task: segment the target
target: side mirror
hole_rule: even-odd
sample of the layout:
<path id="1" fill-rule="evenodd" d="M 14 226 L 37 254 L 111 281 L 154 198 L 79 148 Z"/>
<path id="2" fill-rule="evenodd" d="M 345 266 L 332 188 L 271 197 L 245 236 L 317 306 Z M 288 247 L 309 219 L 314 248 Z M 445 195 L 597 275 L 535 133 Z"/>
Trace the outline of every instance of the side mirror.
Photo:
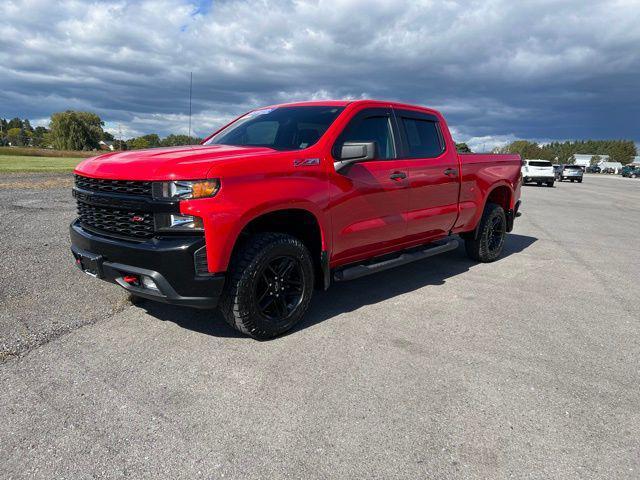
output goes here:
<path id="1" fill-rule="evenodd" d="M 334 163 L 336 171 L 338 171 L 349 165 L 360 162 L 376 159 L 377 147 L 376 142 L 346 142 L 343 143 L 339 153 L 339 160 Z"/>

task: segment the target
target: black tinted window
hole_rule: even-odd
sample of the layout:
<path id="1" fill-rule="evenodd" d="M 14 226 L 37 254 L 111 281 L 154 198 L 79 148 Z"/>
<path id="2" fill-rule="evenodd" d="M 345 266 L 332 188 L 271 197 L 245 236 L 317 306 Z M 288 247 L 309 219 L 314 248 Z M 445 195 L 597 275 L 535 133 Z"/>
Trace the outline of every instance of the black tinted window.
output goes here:
<path id="1" fill-rule="evenodd" d="M 551 163 L 550 162 L 542 161 L 529 161 L 528 164 L 529 166 L 544 167 L 550 167 L 551 165 Z"/>
<path id="2" fill-rule="evenodd" d="M 436 122 L 411 118 L 401 118 L 404 128 L 409 149 L 409 157 L 416 158 L 424 158 L 435 157 L 441 154 L 444 150 Z"/>
<path id="3" fill-rule="evenodd" d="M 301 107 L 282 107 L 257 110 L 242 117 L 218 133 L 204 144 L 208 145 L 219 144 L 245 146 L 262 146 L 280 150 L 297 150 L 309 147 L 317 142 L 343 109 L 343 107 L 309 106 Z"/>
<path id="4" fill-rule="evenodd" d="M 355 120 L 350 123 L 345 130 L 340 139 L 340 145 L 345 142 L 376 142 L 377 146 L 377 158 L 384 159 L 394 158 L 394 149 L 392 129 L 390 117 L 384 116 L 372 116 L 359 120 Z"/>

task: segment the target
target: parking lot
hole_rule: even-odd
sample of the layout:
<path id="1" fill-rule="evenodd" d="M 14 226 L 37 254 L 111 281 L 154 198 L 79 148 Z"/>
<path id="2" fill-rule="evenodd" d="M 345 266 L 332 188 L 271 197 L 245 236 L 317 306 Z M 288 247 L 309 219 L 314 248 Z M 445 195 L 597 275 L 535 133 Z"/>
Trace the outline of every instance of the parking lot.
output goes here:
<path id="1" fill-rule="evenodd" d="M 588 175 L 582 184 L 562 183 L 553 188 L 524 186 L 522 211 L 502 259 L 492 264 L 475 264 L 466 258 L 463 249 L 348 283 L 337 284 L 315 297 L 307 320 L 287 336 L 260 343 L 231 331 L 217 314 L 144 302 L 133 306 L 120 288 L 85 276 L 74 267 L 68 245 L 67 225 L 75 215 L 68 176 L 6 175 L 0 181 L 0 478 L 93 478 L 161 476 L 165 478 L 540 478 L 640 478 L 640 180 Z"/>

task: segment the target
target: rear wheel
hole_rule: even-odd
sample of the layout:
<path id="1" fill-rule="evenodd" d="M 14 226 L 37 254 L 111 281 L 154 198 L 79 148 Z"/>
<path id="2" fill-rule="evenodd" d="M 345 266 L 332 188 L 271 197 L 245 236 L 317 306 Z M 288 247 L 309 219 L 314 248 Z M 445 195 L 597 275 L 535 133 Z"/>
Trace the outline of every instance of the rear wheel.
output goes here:
<path id="1" fill-rule="evenodd" d="M 304 244 L 296 238 L 289 235 L 274 233 L 261 233 L 250 237 L 234 256 L 230 267 L 229 278 L 220 302 L 220 309 L 226 321 L 234 328 L 257 339 L 266 339 L 275 337 L 289 330 L 302 319 L 308 308 L 313 290 L 313 267 L 310 255 Z"/>
<path id="2" fill-rule="evenodd" d="M 547 182 L 547 186 L 549 187 L 553 187 L 554 185 L 554 181 L 549 181 L 551 182 Z"/>
<path id="3" fill-rule="evenodd" d="M 477 261 L 485 263 L 492 262 L 498 259 L 503 249 L 506 235 L 506 217 L 503 208 L 499 205 L 492 203 L 488 203 L 481 218 L 476 238 L 471 237 L 465 239 L 465 248 L 468 256 Z"/>

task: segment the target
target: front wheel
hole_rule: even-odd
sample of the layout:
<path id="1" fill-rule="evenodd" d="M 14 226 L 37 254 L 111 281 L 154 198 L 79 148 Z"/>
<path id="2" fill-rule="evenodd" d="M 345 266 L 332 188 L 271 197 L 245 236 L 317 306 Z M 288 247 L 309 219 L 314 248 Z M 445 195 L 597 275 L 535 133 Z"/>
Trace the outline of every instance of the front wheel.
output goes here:
<path id="1" fill-rule="evenodd" d="M 547 186 L 550 187 L 554 187 L 554 181 L 549 181 L 551 182 L 547 182 Z"/>
<path id="2" fill-rule="evenodd" d="M 226 321 L 234 328 L 257 339 L 267 339 L 275 337 L 289 330 L 302 319 L 308 308 L 312 296 L 314 276 L 311 257 L 305 245 L 298 239 L 289 235 L 277 233 L 260 233 L 249 238 L 233 257 L 230 268 L 229 277 L 220 302 L 220 309 Z"/>
<path id="3" fill-rule="evenodd" d="M 576 181 L 579 183 L 582 183 L 582 179 L 580 179 Z"/>
<path id="4" fill-rule="evenodd" d="M 492 262 L 498 259 L 503 249 L 506 236 L 506 217 L 503 208 L 499 205 L 492 203 L 488 203 L 481 219 L 476 238 L 470 237 L 465 239 L 465 248 L 468 256 L 473 259 L 480 262 L 487 263 Z"/>

